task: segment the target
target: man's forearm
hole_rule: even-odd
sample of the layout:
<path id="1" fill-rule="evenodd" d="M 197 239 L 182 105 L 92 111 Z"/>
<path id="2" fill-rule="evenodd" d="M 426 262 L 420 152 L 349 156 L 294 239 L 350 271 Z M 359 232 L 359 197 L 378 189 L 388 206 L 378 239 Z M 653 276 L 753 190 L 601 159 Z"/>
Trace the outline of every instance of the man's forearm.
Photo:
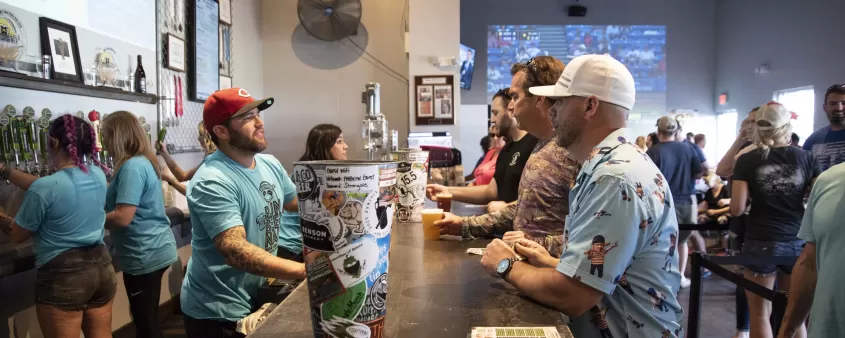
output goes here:
<path id="1" fill-rule="evenodd" d="M 791 287 L 789 291 L 789 300 L 783 322 L 785 332 L 794 332 L 804 323 L 809 313 L 812 306 L 817 278 L 817 274 L 815 260 L 815 247 L 811 248 L 805 248 L 804 251 L 796 264 L 794 272 L 791 278 Z M 792 336 L 788 334 L 787 337 Z"/>
<path id="2" fill-rule="evenodd" d="M 507 281 L 519 289 L 521 293 L 539 302 L 554 308 L 571 317 L 580 316 L 588 309 L 575 309 L 572 304 L 579 304 L 575 300 L 578 296 L 569 291 L 574 289 L 566 287 L 570 282 L 567 277 L 557 271 L 553 268 L 540 268 L 534 267 L 524 262 L 518 262 L 513 265 L 511 272 L 508 275 Z"/>
<path id="3" fill-rule="evenodd" d="M 265 277 L 271 277 L 283 279 L 301 279 L 305 278 L 305 270 L 303 264 L 279 258 L 256 246 L 246 240 L 245 235 L 245 231 L 243 227 L 235 227 L 227 230 L 215 237 L 215 245 L 224 257 L 226 264 L 245 272 Z"/>
<path id="4" fill-rule="evenodd" d="M 545 235 L 541 237 L 534 237 L 530 235 L 526 234 L 525 237 L 527 239 L 536 242 L 544 247 L 555 260 L 555 263 L 560 256 L 561 256 L 563 247 L 563 235 L 561 234 L 554 235 L 550 234 Z"/>
<path id="5" fill-rule="evenodd" d="M 466 238 L 487 238 L 495 236 L 498 233 L 502 233 L 513 230 L 513 221 L 515 217 L 516 204 L 510 204 L 502 210 L 495 212 L 477 216 L 471 216 L 463 217 L 463 222 L 465 229 L 464 233 Z"/>
<path id="6" fill-rule="evenodd" d="M 452 200 L 467 203 L 480 205 L 487 204 L 496 198 L 493 196 L 489 196 L 486 184 L 481 186 L 459 187 L 449 187 L 449 191 L 452 195 Z"/>

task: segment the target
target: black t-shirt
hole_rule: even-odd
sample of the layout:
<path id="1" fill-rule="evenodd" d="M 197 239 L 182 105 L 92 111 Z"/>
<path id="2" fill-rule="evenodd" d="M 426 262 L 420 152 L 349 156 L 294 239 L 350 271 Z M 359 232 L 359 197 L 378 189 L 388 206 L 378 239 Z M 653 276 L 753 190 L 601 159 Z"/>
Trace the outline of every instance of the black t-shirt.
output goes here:
<path id="1" fill-rule="evenodd" d="M 742 155 L 737 159 L 733 180 L 745 181 L 748 185 L 751 206 L 745 238 L 763 241 L 787 241 L 796 240 L 805 209 L 803 201 L 806 192 L 815 177 L 821 173 L 810 153 L 795 147 L 785 146 L 783 147 L 771 148 L 766 159 L 762 159 L 762 150 L 757 149 Z"/>
<path id="2" fill-rule="evenodd" d="M 722 209 L 718 205 L 718 201 L 730 198 L 731 196 L 727 185 L 723 185 L 718 195 L 714 196 L 713 192 L 713 188 L 708 189 L 705 195 L 704 201 L 708 204 L 708 209 Z"/>
<path id="3" fill-rule="evenodd" d="M 523 169 L 527 161 L 539 140 L 530 134 L 527 134 L 518 141 L 508 142 L 501 151 L 497 159 L 494 179 L 496 179 L 498 199 L 508 203 L 517 200 L 519 184 Z"/>
<path id="4" fill-rule="evenodd" d="M 690 144 L 674 141 L 670 142 L 662 142 L 649 148 L 647 152 L 648 155 L 659 169 L 668 183 L 675 204 L 691 205 L 692 201 L 690 197 L 695 193 L 695 176 L 699 175 L 703 170 L 699 157 Z"/>

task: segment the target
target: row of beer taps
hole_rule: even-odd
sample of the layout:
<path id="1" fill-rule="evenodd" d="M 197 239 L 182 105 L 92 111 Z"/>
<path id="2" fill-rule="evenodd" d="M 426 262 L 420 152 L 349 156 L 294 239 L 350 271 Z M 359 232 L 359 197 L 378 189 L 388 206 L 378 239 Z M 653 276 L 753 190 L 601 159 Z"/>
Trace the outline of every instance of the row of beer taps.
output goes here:
<path id="1" fill-rule="evenodd" d="M 34 108 L 27 106 L 19 112 L 13 105 L 6 105 L 0 114 L 0 156 L 7 166 L 11 166 L 25 173 L 40 177 L 54 174 L 56 169 L 48 158 L 49 142 L 48 132 L 53 116 L 52 112 L 46 108 L 42 110 L 40 116 L 36 119 Z M 96 145 L 95 155 L 99 161 L 107 166 L 111 171 L 113 167 L 113 159 L 102 145 L 102 138 L 99 128 L 99 121 L 105 116 L 100 116 L 99 112 L 93 111 L 88 114 L 88 120 L 95 129 Z M 74 115 L 85 120 L 85 114 L 81 110 Z M 87 156 L 83 159 L 88 165 L 94 160 Z"/>

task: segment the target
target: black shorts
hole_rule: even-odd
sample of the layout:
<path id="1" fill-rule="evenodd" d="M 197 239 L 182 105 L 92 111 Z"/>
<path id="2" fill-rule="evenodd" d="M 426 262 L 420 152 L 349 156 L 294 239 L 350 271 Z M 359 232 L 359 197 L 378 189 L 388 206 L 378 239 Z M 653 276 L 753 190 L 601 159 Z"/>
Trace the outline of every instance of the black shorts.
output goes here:
<path id="1" fill-rule="evenodd" d="M 37 270 L 37 275 L 35 287 L 35 303 L 54 306 L 69 311 L 76 311 L 91 307 L 103 306 L 112 300 L 116 292 L 117 286 L 116 279 L 111 257 L 104 244 L 85 247 L 70 249 L 60 254 Z"/>

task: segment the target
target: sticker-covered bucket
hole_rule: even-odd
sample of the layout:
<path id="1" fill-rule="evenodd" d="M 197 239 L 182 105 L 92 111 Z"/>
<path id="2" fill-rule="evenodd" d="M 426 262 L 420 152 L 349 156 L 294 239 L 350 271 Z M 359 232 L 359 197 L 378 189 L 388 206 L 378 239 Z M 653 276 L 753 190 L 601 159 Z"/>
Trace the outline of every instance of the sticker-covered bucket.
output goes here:
<path id="1" fill-rule="evenodd" d="M 297 187 L 302 236 L 313 330 L 316 338 L 331 338 L 352 337 L 357 338 L 384 337 L 384 322 L 386 313 L 388 260 L 394 205 L 397 162 L 328 161 L 294 162 L 294 181 Z"/>
<path id="2" fill-rule="evenodd" d="M 408 222 L 422 222 L 421 212 L 423 208 L 425 200 L 425 189 L 427 181 L 428 161 L 429 152 L 419 149 L 403 149 L 389 153 L 392 160 L 398 162 L 396 190 L 397 200 L 397 209 L 396 213 L 398 221 L 403 223 Z"/>

